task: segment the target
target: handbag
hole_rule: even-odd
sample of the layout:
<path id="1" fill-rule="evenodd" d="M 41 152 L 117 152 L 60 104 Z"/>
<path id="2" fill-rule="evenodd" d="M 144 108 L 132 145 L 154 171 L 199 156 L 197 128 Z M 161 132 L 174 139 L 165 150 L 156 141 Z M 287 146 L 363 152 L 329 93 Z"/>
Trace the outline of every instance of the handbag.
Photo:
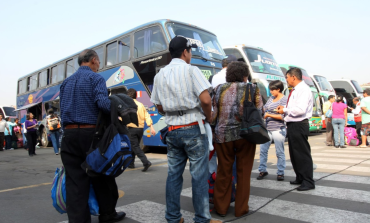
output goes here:
<path id="1" fill-rule="evenodd" d="M 333 113 L 332 110 L 332 106 L 331 106 L 328 111 L 327 111 L 325 115 L 327 118 L 331 118 Z"/>
<path id="2" fill-rule="evenodd" d="M 263 144 L 270 141 L 269 135 L 264 122 L 261 114 L 256 107 L 253 99 L 255 94 L 254 90 L 251 84 L 247 84 L 247 87 L 245 95 L 245 99 L 243 105 L 243 114 L 240 132 L 239 136 L 247 140 L 252 143 L 257 144 Z M 250 95 L 252 103 L 248 100 Z"/>

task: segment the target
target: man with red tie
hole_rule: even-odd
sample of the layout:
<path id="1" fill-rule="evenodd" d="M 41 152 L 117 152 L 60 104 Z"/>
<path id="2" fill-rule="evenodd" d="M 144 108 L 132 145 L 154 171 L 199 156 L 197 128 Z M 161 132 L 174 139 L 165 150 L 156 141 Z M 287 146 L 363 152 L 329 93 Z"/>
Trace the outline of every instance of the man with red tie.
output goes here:
<path id="1" fill-rule="evenodd" d="M 285 117 L 284 119 L 287 124 L 287 131 L 290 157 L 296 176 L 296 180 L 290 182 L 290 184 L 301 186 L 296 189 L 299 191 L 307 191 L 315 188 L 315 184 L 313 178 L 313 164 L 310 145 L 308 141 L 309 129 L 309 120 L 312 116 L 313 102 L 313 96 L 309 87 L 302 79 L 302 71 L 298 68 L 292 68 L 286 72 L 286 79 L 289 86 L 293 87 L 288 98 L 286 106 L 278 106 L 278 113 L 282 114 L 285 113 Z"/>

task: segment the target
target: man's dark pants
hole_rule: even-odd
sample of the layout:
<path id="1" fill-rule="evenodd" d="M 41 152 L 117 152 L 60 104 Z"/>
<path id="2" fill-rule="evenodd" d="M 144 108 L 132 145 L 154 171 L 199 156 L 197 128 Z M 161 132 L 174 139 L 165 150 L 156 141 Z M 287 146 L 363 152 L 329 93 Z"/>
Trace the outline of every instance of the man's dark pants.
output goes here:
<path id="1" fill-rule="evenodd" d="M 308 141 L 309 129 L 309 124 L 307 119 L 300 122 L 287 122 L 288 139 L 289 147 L 290 157 L 294 170 L 296 174 L 296 181 L 301 182 L 303 187 L 307 187 L 311 188 L 315 186 L 313 178 L 313 164 L 310 145 Z"/>
<path id="2" fill-rule="evenodd" d="M 131 145 L 133 158 L 134 158 L 132 163 L 130 164 L 133 165 L 134 165 L 135 155 L 137 155 L 139 159 L 140 159 L 144 166 L 148 164 L 149 161 L 148 160 L 145 154 L 140 147 L 140 142 L 143 136 L 143 128 L 129 128 L 130 138 L 129 136 Z"/>
<path id="3" fill-rule="evenodd" d="M 0 151 L 3 151 L 4 145 L 4 141 L 5 135 L 4 137 L 4 132 L 0 132 Z"/>
<path id="4" fill-rule="evenodd" d="M 6 144 L 5 149 L 7 150 L 11 149 L 12 141 L 12 136 L 11 135 L 7 135 L 5 136 Z"/>
<path id="5" fill-rule="evenodd" d="M 107 219 L 116 215 L 115 207 L 118 199 L 118 188 L 114 178 L 106 176 L 90 178 L 81 167 L 81 164 L 85 161 L 87 153 L 91 145 L 95 129 L 91 128 L 82 128 L 78 129 L 65 129 L 64 132 L 61 148 L 61 156 L 64 167 L 66 171 L 66 194 L 67 212 L 69 220 L 69 223 L 90 223 L 91 220 L 88 202 L 90 183 L 92 183 L 99 205 L 99 219 L 104 221 Z"/>

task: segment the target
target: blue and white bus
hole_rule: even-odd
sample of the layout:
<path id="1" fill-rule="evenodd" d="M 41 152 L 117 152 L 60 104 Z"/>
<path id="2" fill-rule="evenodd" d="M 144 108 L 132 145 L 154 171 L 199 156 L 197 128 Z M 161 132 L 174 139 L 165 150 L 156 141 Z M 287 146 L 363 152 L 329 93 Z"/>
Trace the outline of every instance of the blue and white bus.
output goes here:
<path id="1" fill-rule="evenodd" d="M 153 120 L 154 127 L 157 132 L 165 126 L 164 117 L 159 114 L 155 105 L 150 102 L 151 91 L 153 87 L 153 81 L 154 77 L 162 67 L 166 66 L 171 60 L 171 58 L 168 47 L 170 40 L 177 35 L 183 35 L 199 47 L 192 50 L 193 57 L 190 63 L 200 68 L 207 79 L 213 74 L 221 70 L 221 60 L 226 56 L 218 41 L 216 35 L 206 30 L 196 26 L 171 20 L 158 20 L 137 27 L 89 48 L 96 50 L 98 54 L 101 62 L 99 72 L 105 79 L 107 87 L 113 91 L 118 92 L 123 88 L 133 88 L 138 91 L 137 100 L 145 105 Z M 32 112 L 40 123 L 38 133 L 43 146 L 48 146 L 48 135 L 45 126 L 46 111 L 50 108 L 54 109 L 56 113 L 60 113 L 59 102 L 59 91 L 61 83 L 75 72 L 79 67 L 77 62 L 78 52 L 72 55 L 18 79 L 17 100 L 18 116 L 23 123 L 27 112 Z M 145 125 L 143 141 L 144 146 L 164 146 L 161 142 L 158 134 L 155 136 L 151 136 L 149 128 Z"/>

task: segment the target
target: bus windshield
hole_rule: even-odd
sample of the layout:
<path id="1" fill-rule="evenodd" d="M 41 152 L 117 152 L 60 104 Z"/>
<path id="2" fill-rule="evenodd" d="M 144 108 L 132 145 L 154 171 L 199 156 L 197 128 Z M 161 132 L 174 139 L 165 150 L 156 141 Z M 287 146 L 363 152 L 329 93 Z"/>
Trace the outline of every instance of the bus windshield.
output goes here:
<path id="1" fill-rule="evenodd" d="M 311 78 L 306 71 L 307 70 L 305 70 L 301 68 L 302 74 L 302 78 L 308 86 L 315 88 L 316 88 Z"/>
<path id="2" fill-rule="evenodd" d="M 261 73 L 265 73 L 277 75 L 282 76 L 284 76 L 279 66 L 272 55 L 271 54 L 264 51 L 250 48 L 244 48 L 244 51 L 251 65 L 254 72 Z"/>
<path id="3" fill-rule="evenodd" d="M 220 61 L 225 58 L 225 54 L 218 41 L 216 36 L 210 33 L 201 30 L 196 28 L 171 22 L 172 23 L 167 23 L 167 29 L 172 39 L 177 35 L 185 36 L 192 44 L 196 44 L 199 48 L 192 48 L 192 52 L 193 56 L 200 56 L 206 59 L 212 59 Z"/>
<path id="4" fill-rule="evenodd" d="M 314 75 L 314 77 L 318 84 L 321 91 L 332 91 L 333 89 L 333 88 L 326 78 L 322 76 Z"/>
<path id="5" fill-rule="evenodd" d="M 357 81 L 353 80 L 351 80 L 352 83 L 356 89 L 358 93 L 363 93 L 363 89 L 361 87 L 358 83 Z"/>
<path id="6" fill-rule="evenodd" d="M 3 109 L 5 113 L 6 116 L 16 116 L 15 108 L 11 107 L 3 107 Z"/>

